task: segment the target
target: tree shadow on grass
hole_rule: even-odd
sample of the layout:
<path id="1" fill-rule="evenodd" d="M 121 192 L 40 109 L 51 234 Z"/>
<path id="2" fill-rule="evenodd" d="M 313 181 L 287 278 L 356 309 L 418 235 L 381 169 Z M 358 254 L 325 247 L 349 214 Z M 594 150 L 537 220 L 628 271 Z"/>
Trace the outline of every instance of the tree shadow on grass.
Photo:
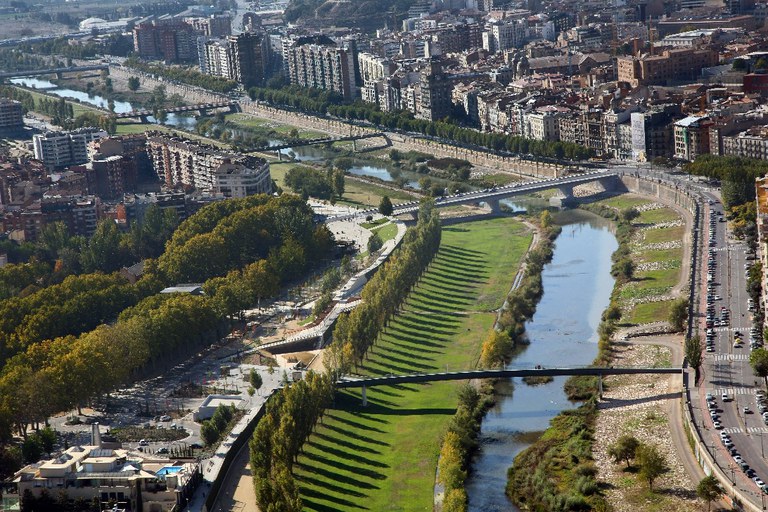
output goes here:
<path id="1" fill-rule="evenodd" d="M 380 433 L 386 433 L 383 430 L 367 425 L 362 424 L 339 416 L 331 414 L 327 414 L 328 417 L 333 420 L 346 425 L 353 428 L 368 431 Z"/>
<path id="2" fill-rule="evenodd" d="M 340 474 L 331 469 L 325 468 L 326 467 L 311 466 L 304 463 L 300 463 L 296 465 L 304 472 L 319 475 L 331 481 L 338 483 L 354 486 L 361 489 L 368 489 L 375 490 L 380 488 L 378 486 L 366 481 L 362 481 L 354 475 L 350 475 Z"/>
<path id="3" fill-rule="evenodd" d="M 309 488 L 302 489 L 301 494 L 314 498 L 332 502 L 346 507 L 363 510 L 368 510 L 368 508 L 355 502 L 334 496 L 329 494 L 325 494 L 319 491 Z M 339 508 L 327 507 L 328 508 L 316 509 L 317 510 L 330 510 L 337 511 Z M 302 508 L 306 508 L 307 501 L 302 498 L 305 506 Z M 315 506 L 319 506 L 324 507 L 319 504 L 315 504 Z"/>
<path id="4" fill-rule="evenodd" d="M 370 404 L 366 408 L 371 414 L 384 415 L 404 416 L 421 415 L 453 415 L 457 409 L 454 408 L 430 408 L 428 407 L 408 409 L 396 407 L 391 407 L 381 406 L 377 404 Z"/>
<path id="5" fill-rule="evenodd" d="M 333 455 L 346 461 L 354 462 L 354 463 L 385 469 L 389 467 L 387 464 L 373 460 L 369 457 L 365 457 L 351 452 L 334 447 L 330 445 L 318 442 L 313 436 L 307 443 L 308 446 L 313 446 L 320 452 Z M 336 439 L 331 439 L 330 442 L 335 443 Z"/>
<path id="6" fill-rule="evenodd" d="M 361 442 L 386 447 L 390 446 L 390 444 L 384 441 L 379 440 L 368 437 L 349 430 L 346 430 L 335 425 L 326 424 L 322 426 L 327 429 L 345 436 L 349 438 L 357 440 Z"/>
<path id="7" fill-rule="evenodd" d="M 458 258 L 454 258 L 453 256 L 439 256 L 433 260 L 433 265 L 444 266 L 457 269 L 464 272 L 484 272 L 487 263 L 485 259 L 478 259 L 471 261 L 462 260 Z"/>
<path id="8" fill-rule="evenodd" d="M 482 252 L 451 244 L 441 244 L 440 249 L 441 251 L 446 250 L 444 251 L 462 254 L 469 256 L 473 256 L 482 255 Z M 444 230 L 449 231 L 453 231 L 453 228 L 445 227 Z"/>
<path id="9" fill-rule="evenodd" d="M 433 290 L 429 289 L 430 285 L 428 282 L 424 282 L 421 287 L 418 293 L 419 295 L 424 294 L 431 294 L 438 293 L 440 299 L 447 298 L 448 300 L 461 301 L 474 300 L 474 294 L 470 293 L 466 288 L 458 291 L 458 293 L 450 293 L 453 292 L 457 292 L 457 290 L 446 290 L 442 289 L 438 290 Z"/>
<path id="10" fill-rule="evenodd" d="M 313 434 L 313 438 L 317 438 L 329 443 L 333 443 L 351 450 L 377 455 L 381 455 L 381 452 L 372 448 L 358 444 L 350 442 L 337 436 L 338 437 L 333 437 L 318 431 Z M 346 436 L 347 432 L 339 432 L 341 435 Z"/>
<path id="11" fill-rule="evenodd" d="M 461 278 L 451 273 L 444 273 L 446 274 L 429 273 L 424 280 L 434 286 L 439 285 L 445 286 L 449 290 L 454 290 L 458 287 L 476 286 L 485 283 L 485 280 Z"/>
<path id="12" fill-rule="evenodd" d="M 383 369 L 387 372 L 382 375 L 392 374 L 397 375 L 406 375 L 414 373 L 427 373 L 422 371 L 417 371 L 406 366 L 401 366 L 382 361 L 371 361 L 367 367 L 365 368 L 371 371 L 375 371 L 376 368 Z"/>
<path id="13" fill-rule="evenodd" d="M 366 498 L 368 495 L 352 489 L 333 484 L 329 482 L 314 478 L 305 474 L 297 474 L 296 477 L 299 482 L 314 486 L 315 487 L 321 487 L 335 493 L 349 495 L 358 498 Z"/>
<path id="14" fill-rule="evenodd" d="M 453 308 L 465 307 L 474 301 L 472 297 L 463 297 L 458 299 L 449 297 L 448 294 L 443 294 L 437 295 L 422 288 L 410 298 L 412 299 L 425 300 L 443 307 L 441 308 L 455 307 Z"/>
<path id="15" fill-rule="evenodd" d="M 434 365 L 427 365 L 418 363 L 389 354 L 389 355 L 384 354 L 378 351 L 376 355 L 380 355 L 393 363 L 396 363 L 401 365 L 405 365 L 405 367 L 411 367 L 418 371 L 432 371 L 435 369 Z"/>
<path id="16" fill-rule="evenodd" d="M 427 361 L 429 362 L 434 361 L 434 358 L 426 357 L 417 353 L 415 353 L 415 349 L 412 348 L 410 352 L 398 349 L 391 346 L 387 346 L 383 344 L 380 346 L 376 347 L 375 354 L 396 354 L 402 357 L 410 358 L 419 361 Z"/>
<path id="17" fill-rule="evenodd" d="M 386 475 L 377 471 L 355 465 L 346 464 L 340 460 L 328 458 L 322 454 L 305 451 L 302 456 L 319 464 L 323 464 L 333 468 L 338 471 L 341 471 L 374 480 L 382 480 L 386 478 Z M 349 455 L 341 451 L 335 450 L 346 460 L 350 460 Z M 336 480 L 341 479 L 337 476 Z"/>
<path id="18" fill-rule="evenodd" d="M 419 353 L 436 354 L 441 354 L 444 352 L 441 351 L 424 348 L 425 345 L 430 346 L 441 346 L 437 344 L 424 343 L 419 339 L 415 337 L 406 337 L 402 338 L 393 336 L 385 341 L 384 345 L 389 346 L 393 346 L 409 350 L 418 350 Z M 397 341 L 413 342 L 413 345 L 408 344 L 398 343 Z"/>

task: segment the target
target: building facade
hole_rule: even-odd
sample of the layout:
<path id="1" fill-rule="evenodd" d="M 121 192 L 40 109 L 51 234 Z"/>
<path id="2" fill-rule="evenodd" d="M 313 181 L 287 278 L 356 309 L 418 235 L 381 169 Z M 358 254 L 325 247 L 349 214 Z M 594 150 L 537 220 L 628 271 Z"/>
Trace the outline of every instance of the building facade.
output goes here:
<path id="1" fill-rule="evenodd" d="M 337 46 L 331 41 L 326 38 L 299 38 L 287 46 L 287 60 L 290 82 L 297 85 L 333 91 L 345 98 L 353 98 L 357 96 L 357 92 L 355 84 L 355 56 L 353 51 Z M 316 39 L 317 42 L 308 42 Z"/>
<path id="2" fill-rule="evenodd" d="M 60 168 L 75 164 L 81 164 L 88 161 L 88 144 L 97 139 L 109 135 L 103 130 L 95 128 L 84 127 L 73 131 L 49 132 L 42 134 L 34 134 L 33 143 L 35 158 L 41 161 L 49 168 Z"/>
<path id="3" fill-rule="evenodd" d="M 157 177 L 168 187 L 185 186 L 212 193 L 230 194 L 228 197 L 241 197 L 254 193 L 269 193 L 272 189 L 269 165 L 266 160 L 250 156 L 226 152 L 214 147 L 200 144 L 194 141 L 179 137 L 173 137 L 155 132 L 147 135 L 147 151 Z"/>

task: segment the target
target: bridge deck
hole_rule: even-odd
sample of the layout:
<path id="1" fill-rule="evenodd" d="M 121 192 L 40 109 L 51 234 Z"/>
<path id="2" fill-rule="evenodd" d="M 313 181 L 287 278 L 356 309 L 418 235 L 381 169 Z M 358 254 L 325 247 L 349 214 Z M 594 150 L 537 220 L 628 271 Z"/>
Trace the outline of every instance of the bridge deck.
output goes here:
<path id="1" fill-rule="evenodd" d="M 341 380 L 336 383 L 336 388 L 347 388 L 366 387 L 378 385 L 391 385 L 396 384 L 478 379 L 541 376 L 598 376 L 640 374 L 680 374 L 683 369 L 679 367 L 663 368 L 653 368 L 629 367 L 619 368 L 586 367 L 582 368 L 557 368 L 501 370 L 480 370 L 423 374 L 397 375 L 357 379 Z"/>

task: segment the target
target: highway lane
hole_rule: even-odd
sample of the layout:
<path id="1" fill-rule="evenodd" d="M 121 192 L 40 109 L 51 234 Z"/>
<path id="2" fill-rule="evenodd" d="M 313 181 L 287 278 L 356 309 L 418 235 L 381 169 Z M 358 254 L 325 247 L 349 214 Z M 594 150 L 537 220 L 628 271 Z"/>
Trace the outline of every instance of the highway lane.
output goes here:
<path id="1" fill-rule="evenodd" d="M 711 253 L 708 246 L 703 260 L 703 282 L 707 283 L 707 262 L 711 255 L 716 264 L 712 286 L 707 286 L 702 300 L 706 301 L 707 293 L 719 295 L 723 298 L 714 302 L 718 319 L 723 306 L 730 311 L 728 326 L 713 327 L 715 335 L 714 352 L 705 354 L 704 377 L 706 381 L 699 403 L 707 444 L 713 448 L 714 456 L 725 473 L 755 503 L 761 505 L 766 502 L 766 497 L 742 469 L 720 440 L 720 432 L 713 427 L 713 423 L 706 411 L 705 392 L 714 395 L 723 429 L 730 437 L 736 450 L 758 477 L 768 481 L 768 464 L 765 459 L 765 441 L 763 437 L 768 435 L 768 429 L 758 412 L 755 391 L 757 382 L 749 364 L 751 315 L 748 311 L 745 268 L 746 244 L 729 236 L 725 222 L 720 222 L 718 213 L 724 211 L 716 194 L 706 193 L 704 197 L 716 203 L 707 205 L 708 214 L 702 230 L 704 244 L 709 245 L 709 231 L 714 229 L 716 244 Z M 736 331 L 741 332 L 744 343 L 739 346 L 734 345 Z M 725 393 L 730 398 L 724 402 L 721 397 Z M 713 225 L 708 220 L 713 217 L 717 220 Z M 744 407 L 749 407 L 750 413 L 744 413 Z"/>

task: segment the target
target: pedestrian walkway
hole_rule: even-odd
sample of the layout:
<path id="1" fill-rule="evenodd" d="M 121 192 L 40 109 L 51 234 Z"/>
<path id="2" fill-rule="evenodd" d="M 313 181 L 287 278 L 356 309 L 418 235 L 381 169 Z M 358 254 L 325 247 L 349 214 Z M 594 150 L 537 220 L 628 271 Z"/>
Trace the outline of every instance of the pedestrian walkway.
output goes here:
<path id="1" fill-rule="evenodd" d="M 244 381 L 245 376 L 249 374 L 251 368 L 256 368 L 262 378 L 262 387 L 254 396 L 244 398 L 247 412 L 234 427 L 226 439 L 222 441 L 211 457 L 200 461 L 203 481 L 199 486 L 184 510 L 192 512 L 203 512 L 206 501 L 213 483 L 218 477 L 226 457 L 232 447 L 232 443 L 241 435 L 248 425 L 255 417 L 273 391 L 281 386 L 282 372 L 269 373 L 268 368 L 264 366 L 242 365 L 230 371 L 229 377 L 239 378 Z"/>

